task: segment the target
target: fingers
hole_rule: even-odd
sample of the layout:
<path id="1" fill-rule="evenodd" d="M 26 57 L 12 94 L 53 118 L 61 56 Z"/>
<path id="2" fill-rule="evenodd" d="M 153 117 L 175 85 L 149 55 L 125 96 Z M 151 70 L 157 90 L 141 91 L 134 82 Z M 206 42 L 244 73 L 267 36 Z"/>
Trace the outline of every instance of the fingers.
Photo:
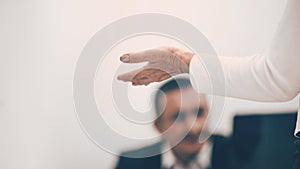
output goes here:
<path id="1" fill-rule="evenodd" d="M 147 85 L 153 82 L 159 82 L 169 78 L 172 76 L 172 72 L 171 74 L 165 72 L 165 71 L 153 68 L 143 68 L 141 69 L 140 69 L 125 73 L 118 76 L 118 80 L 121 80 L 125 82 L 132 82 L 133 85 Z"/>
<path id="2" fill-rule="evenodd" d="M 134 86 L 141 85 L 145 85 L 146 86 L 152 82 L 152 80 L 147 77 L 144 77 L 139 79 L 135 79 L 132 81 L 132 85 Z"/>
<path id="3" fill-rule="evenodd" d="M 170 52 L 161 50 L 159 49 L 149 49 L 151 50 L 147 50 L 135 53 L 131 53 L 125 54 L 120 57 L 120 61 L 121 61 L 125 63 L 132 63 L 149 62 L 153 62 L 158 61 L 164 58 L 161 57 L 170 57 L 172 54 Z"/>
<path id="4" fill-rule="evenodd" d="M 145 69 L 141 68 L 139 69 L 138 69 L 125 73 L 118 75 L 117 79 L 125 82 L 129 82 L 133 80 L 136 75 L 144 70 Z"/>
<path id="5" fill-rule="evenodd" d="M 171 75 L 169 74 L 167 74 L 165 75 L 161 77 L 160 77 L 158 82 L 165 80 L 171 77 Z"/>
<path id="6" fill-rule="evenodd" d="M 132 81 L 132 85 L 134 86 L 143 85 L 147 86 L 148 85 L 151 83 L 156 82 L 160 82 L 167 79 L 171 77 L 170 75 L 166 75 L 166 76 L 161 77 L 155 80 L 150 78 L 145 78 L 135 79 Z"/>
<path id="7" fill-rule="evenodd" d="M 173 76 L 161 70 L 153 69 L 152 69 L 146 72 L 140 73 L 133 79 L 132 80 L 132 84 L 135 85 L 143 85 L 147 86 L 149 84 L 153 82 L 159 82 L 167 79 Z M 144 75 L 146 74 L 147 76 Z"/>

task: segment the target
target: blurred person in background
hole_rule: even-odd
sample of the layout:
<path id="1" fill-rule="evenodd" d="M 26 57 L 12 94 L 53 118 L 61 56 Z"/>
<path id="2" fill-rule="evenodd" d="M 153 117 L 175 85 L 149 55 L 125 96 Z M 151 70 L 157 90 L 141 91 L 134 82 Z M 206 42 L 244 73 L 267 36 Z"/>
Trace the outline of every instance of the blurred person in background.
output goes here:
<path id="1" fill-rule="evenodd" d="M 225 153 L 226 151 L 228 141 L 225 137 L 214 135 L 204 142 L 199 141 L 200 134 L 209 134 L 208 130 L 206 129 L 205 124 L 208 115 L 209 107 L 206 100 L 205 95 L 196 93 L 192 87 L 189 79 L 181 78 L 176 78 L 162 85 L 156 94 L 154 103 L 157 117 L 153 125 L 162 136 L 162 141 L 158 143 L 139 149 L 122 153 L 120 156 L 116 169 L 167 169 L 227 169 L 228 166 Z M 157 155 L 152 156 L 151 152 L 158 152 Z"/>

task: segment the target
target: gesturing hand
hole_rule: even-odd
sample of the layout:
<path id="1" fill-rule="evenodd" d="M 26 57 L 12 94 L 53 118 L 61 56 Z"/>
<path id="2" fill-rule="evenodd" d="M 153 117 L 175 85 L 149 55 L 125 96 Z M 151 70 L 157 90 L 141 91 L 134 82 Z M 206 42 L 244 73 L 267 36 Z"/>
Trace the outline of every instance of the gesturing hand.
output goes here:
<path id="1" fill-rule="evenodd" d="M 190 62 L 194 54 L 174 47 L 159 47 L 161 48 L 152 49 L 139 52 L 135 53 L 131 53 L 125 54 L 120 57 L 120 60 L 125 63 L 133 63 L 148 62 L 148 64 L 141 68 L 122 74 L 118 75 L 118 79 L 126 82 L 132 82 L 133 85 L 147 85 L 153 82 L 159 82 L 179 74 L 188 73 L 189 69 Z"/>

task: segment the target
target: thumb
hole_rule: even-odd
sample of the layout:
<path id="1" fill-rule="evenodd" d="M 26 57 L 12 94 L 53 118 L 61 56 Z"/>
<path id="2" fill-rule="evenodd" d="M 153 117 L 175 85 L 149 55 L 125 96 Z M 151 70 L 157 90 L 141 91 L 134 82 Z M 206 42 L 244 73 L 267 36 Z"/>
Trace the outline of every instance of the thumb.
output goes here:
<path id="1" fill-rule="evenodd" d="M 132 63 L 149 62 L 153 62 L 161 60 L 163 56 L 171 56 L 172 54 L 172 53 L 158 49 L 149 49 L 151 50 L 140 51 L 142 52 L 131 53 L 125 54 L 120 57 L 120 60 L 125 63 Z"/>

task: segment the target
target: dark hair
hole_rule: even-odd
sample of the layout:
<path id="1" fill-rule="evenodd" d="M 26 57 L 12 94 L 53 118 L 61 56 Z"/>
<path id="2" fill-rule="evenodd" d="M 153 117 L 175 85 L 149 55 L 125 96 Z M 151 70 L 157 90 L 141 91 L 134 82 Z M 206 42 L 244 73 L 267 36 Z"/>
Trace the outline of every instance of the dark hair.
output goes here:
<path id="1" fill-rule="evenodd" d="M 158 90 L 155 95 L 154 105 L 155 107 L 155 112 L 158 117 L 161 113 L 160 98 L 163 94 L 176 90 L 184 89 L 185 88 L 190 87 L 192 86 L 189 79 L 187 78 L 173 78 L 159 87 Z"/>

